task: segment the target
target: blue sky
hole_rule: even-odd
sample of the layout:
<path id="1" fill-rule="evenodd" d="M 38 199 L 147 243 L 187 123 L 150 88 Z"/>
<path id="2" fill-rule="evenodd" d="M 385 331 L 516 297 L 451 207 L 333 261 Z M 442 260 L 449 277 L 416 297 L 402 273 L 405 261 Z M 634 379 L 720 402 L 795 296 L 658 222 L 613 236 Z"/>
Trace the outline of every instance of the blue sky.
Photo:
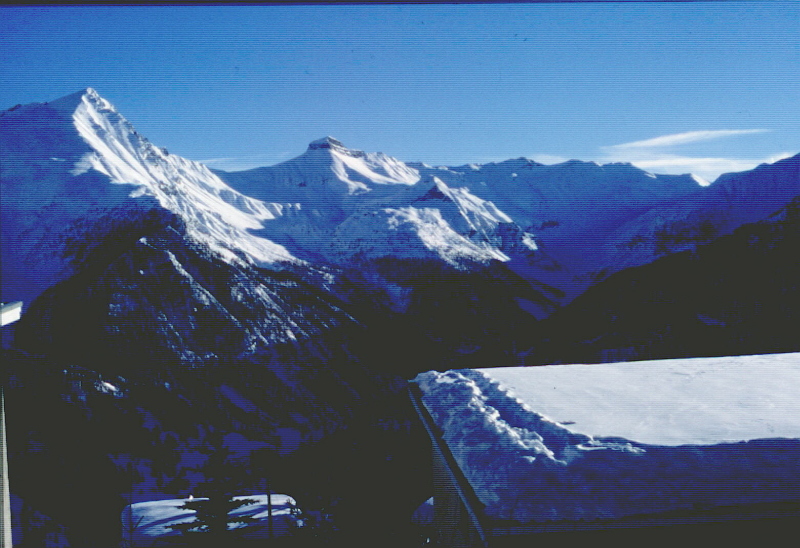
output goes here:
<path id="1" fill-rule="evenodd" d="M 0 108 L 37 101 L 47 101 L 91 86 L 118 108 L 149 140 L 176 153 L 221 169 L 239 169 L 272 164 L 297 156 L 315 139 L 330 134 L 352 148 L 384 152 L 402 160 L 451 165 L 497 161 L 523 156 L 549 163 L 571 158 L 600 161 L 628 161 L 659 174 L 693 172 L 712 179 L 720 172 L 741 170 L 800 151 L 800 2 L 644 3 L 292 6 L 0 7 Z"/>

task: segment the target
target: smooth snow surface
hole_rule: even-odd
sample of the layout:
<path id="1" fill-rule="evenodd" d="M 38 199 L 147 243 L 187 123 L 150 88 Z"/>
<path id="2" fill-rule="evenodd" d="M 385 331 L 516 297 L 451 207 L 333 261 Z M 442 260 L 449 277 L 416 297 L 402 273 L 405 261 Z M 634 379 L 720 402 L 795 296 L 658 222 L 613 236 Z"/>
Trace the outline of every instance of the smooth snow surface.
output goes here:
<path id="1" fill-rule="evenodd" d="M 765 502 L 800 501 L 800 353 L 724 358 L 706 358 L 593 365 L 565 365 L 523 368 L 475 369 L 419 374 L 415 380 L 423 394 L 423 402 L 490 517 L 514 519 L 519 522 L 611 518 L 668 511 Z"/>
<path id="2" fill-rule="evenodd" d="M 567 365 L 525 368 L 513 367 L 478 370 L 501 384 L 500 388 L 548 419 L 566 426 L 569 431 L 597 437 L 619 437 L 645 444 L 672 446 L 690 444 L 705 445 L 770 437 L 800 438 L 800 353 L 772 355 L 660 360 L 598 365 Z"/>

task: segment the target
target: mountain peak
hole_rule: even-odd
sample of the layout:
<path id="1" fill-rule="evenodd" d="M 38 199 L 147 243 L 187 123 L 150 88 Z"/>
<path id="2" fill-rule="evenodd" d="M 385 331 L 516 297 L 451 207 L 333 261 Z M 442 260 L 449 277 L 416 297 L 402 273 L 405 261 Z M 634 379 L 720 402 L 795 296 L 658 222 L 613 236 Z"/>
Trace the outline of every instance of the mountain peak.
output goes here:
<path id="1" fill-rule="evenodd" d="M 326 136 L 326 137 L 312 141 L 308 146 L 308 150 L 329 149 L 333 148 L 336 149 L 346 149 L 346 147 L 338 140 L 330 136 Z"/>
<path id="2" fill-rule="evenodd" d="M 94 88 L 88 87 L 55 100 L 48 103 L 49 106 L 58 110 L 70 112 L 74 112 L 82 104 L 86 103 L 91 104 L 102 110 L 115 110 L 112 104 L 100 96 Z"/>
<path id="3" fill-rule="evenodd" d="M 366 153 L 360 150 L 355 150 L 349 149 L 343 145 L 343 143 L 331 136 L 326 136 L 326 137 L 312 141 L 308 146 L 307 152 L 321 150 L 328 150 L 347 156 L 357 158 L 361 158 L 365 157 Z"/>

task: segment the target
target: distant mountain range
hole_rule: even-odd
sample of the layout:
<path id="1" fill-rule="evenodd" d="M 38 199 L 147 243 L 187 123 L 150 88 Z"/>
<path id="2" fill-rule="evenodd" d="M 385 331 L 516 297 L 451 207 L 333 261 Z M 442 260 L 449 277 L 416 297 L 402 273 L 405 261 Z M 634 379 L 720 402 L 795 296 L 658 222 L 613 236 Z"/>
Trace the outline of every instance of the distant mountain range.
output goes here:
<path id="1" fill-rule="evenodd" d="M 370 433 L 412 424 L 403 393 L 404 381 L 424 370 L 624 358 L 723 353 L 732 348 L 756 352 L 800 350 L 787 336 L 797 324 L 797 286 L 797 201 L 800 194 L 800 155 L 707 183 L 691 175 L 656 175 L 629 165 L 572 161 L 548 166 L 526 159 L 451 167 L 404 162 L 383 154 L 349 149 L 331 136 L 311 142 L 303 155 L 277 165 L 238 172 L 217 171 L 153 145 L 93 89 L 87 89 L 54 101 L 18 106 L 0 113 L 0 197 L 2 204 L 2 301 L 24 300 L 24 317 L 15 327 L 8 371 L 14 385 L 30 390 L 45 376 L 53 398 L 80 402 L 92 458 L 138 470 L 130 492 L 186 495 L 200 479 L 192 469 L 209 431 L 224 430 L 243 458 L 265 448 L 283 457 L 316 445 L 355 423 Z M 106 417 L 123 417 L 138 444 L 92 437 L 91 418 L 99 407 L 108 407 Z M 41 499 L 34 469 L 25 467 L 36 444 L 11 454 L 24 476 L 22 498 Z M 401 493 L 410 455 L 402 462 L 387 460 L 373 470 L 396 475 Z M 303 489 L 320 497 L 296 472 L 286 490 L 302 504 Z M 84 519 L 47 504 L 49 515 L 61 523 Z M 180 455 L 163 471 L 154 454 Z M 62 447 L 54 435 L 41 442 L 55 455 Z M 89 525 L 72 531 L 89 547 Z M 664 302 L 679 306 L 681 313 L 662 314 Z M 20 437 L 29 436 L 34 423 L 18 428 Z M 347 443 L 337 449 L 354 460 Z M 407 492 L 406 503 L 420 494 Z"/>
<path id="2" fill-rule="evenodd" d="M 3 235 L 4 269 L 24 268 L 24 277 L 13 271 L 3 275 L 3 297 L 29 299 L 70 273 L 68 242 L 101 232 L 109 219 L 156 210 L 167 212 L 184 222 L 186 234 L 225 259 L 279 270 L 287 265 L 350 265 L 383 257 L 432 259 L 463 269 L 495 260 L 505 263 L 525 278 L 550 285 L 567 294 L 566 302 L 608 274 L 731 232 L 743 223 L 759 221 L 787 204 L 798 192 L 797 156 L 744 173 L 723 175 L 711 186 L 692 176 L 655 175 L 626 164 L 606 164 L 575 161 L 547 166 L 522 158 L 498 163 L 444 168 L 403 162 L 387 155 L 348 149 L 331 136 L 312 142 L 304 154 L 278 165 L 231 173 L 211 170 L 151 144 L 105 100 L 91 88 L 48 103 L 27 105 L 3 113 Z"/>

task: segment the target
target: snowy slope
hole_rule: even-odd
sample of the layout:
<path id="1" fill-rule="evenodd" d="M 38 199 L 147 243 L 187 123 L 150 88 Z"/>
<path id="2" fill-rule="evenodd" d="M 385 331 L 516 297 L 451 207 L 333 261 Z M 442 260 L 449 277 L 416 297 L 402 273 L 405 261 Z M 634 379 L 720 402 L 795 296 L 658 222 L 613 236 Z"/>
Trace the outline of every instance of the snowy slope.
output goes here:
<path id="1" fill-rule="evenodd" d="M 697 182 L 689 176 L 670 176 L 650 174 L 629 164 L 611 164 L 603 165 L 575 160 L 553 165 L 543 165 L 524 158 L 495 163 L 464 166 L 456 168 L 422 168 L 421 172 L 434 174 L 450 185 L 466 187 L 479 196 L 493 202 L 526 229 L 535 230 L 543 238 L 569 240 L 585 234 L 588 229 L 604 231 L 637 213 L 648 209 L 654 205 L 688 194 L 697 188 Z"/>
<path id="2" fill-rule="evenodd" d="M 280 213 L 280 206 L 264 203 L 235 192 L 203 165 L 174 155 L 149 143 L 105 100 L 90 88 L 48 103 L 36 103 L 4 112 L 0 118 L 0 180 L 2 184 L 3 300 L 20 299 L 29 301 L 44 289 L 72 273 L 68 248 L 70 242 L 88 238 L 98 239 L 110 225 L 155 209 L 171 213 L 183 222 L 188 237 L 202 243 L 229 261 L 245 261 L 265 266 L 295 259 L 283 247 L 249 233 Z"/>
<path id="3" fill-rule="evenodd" d="M 685 509 L 765 502 L 797 501 L 800 491 L 800 416 L 797 412 L 800 381 L 800 353 L 724 358 L 706 358 L 595 365 L 568 365 L 522 368 L 508 368 L 421 373 L 415 380 L 423 392 L 423 400 L 463 472 L 491 517 L 529 521 L 612 518 Z"/>
<path id="4" fill-rule="evenodd" d="M 520 249 L 529 253 L 537 249 L 532 235 L 524 233 L 510 218 L 493 204 L 477 197 L 465 188 L 451 188 L 434 176 L 387 198 L 376 208 L 360 207 L 336 228 L 332 242 L 334 252 L 339 261 L 345 261 L 355 256 L 373 258 L 389 255 L 397 257 L 423 257 L 432 252 L 449 264 L 457 265 L 465 259 L 480 262 L 492 260 L 507 261 L 509 250 Z"/>
<path id="5" fill-rule="evenodd" d="M 539 280 L 567 292 L 568 298 L 572 298 L 593 283 L 590 274 L 608 266 L 607 258 L 603 251 L 603 244 L 611 233 L 626 222 L 656 206 L 693 193 L 698 187 L 697 181 L 690 176 L 655 175 L 626 164 L 600 164 L 575 160 L 553 165 L 543 165 L 524 158 L 503 162 L 450 168 L 419 165 L 420 173 L 435 174 L 449 185 L 467 188 L 477 196 L 489 200 L 513 219 L 523 231 L 532 234 L 539 248 L 538 254 L 511 257 L 510 266 L 526 277 Z"/>

